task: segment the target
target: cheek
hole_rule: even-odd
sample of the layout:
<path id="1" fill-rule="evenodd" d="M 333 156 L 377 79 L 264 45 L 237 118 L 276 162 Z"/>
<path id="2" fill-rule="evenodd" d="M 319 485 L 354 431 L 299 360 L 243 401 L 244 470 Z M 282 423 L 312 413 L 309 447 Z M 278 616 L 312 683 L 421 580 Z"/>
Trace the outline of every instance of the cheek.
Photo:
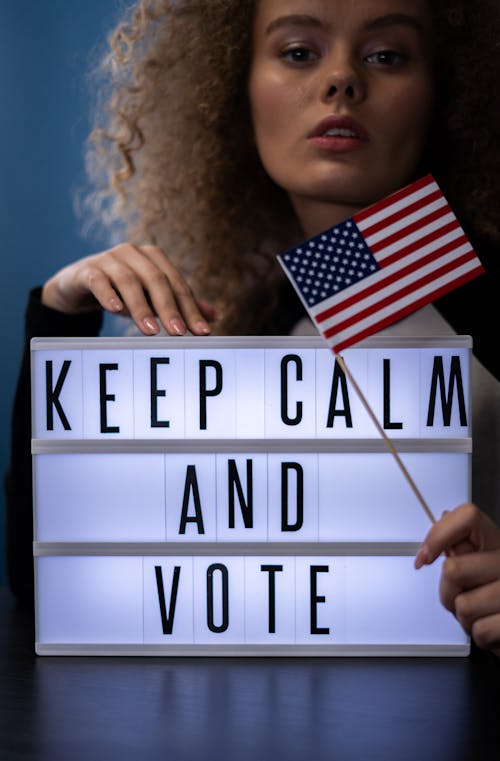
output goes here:
<path id="1" fill-rule="evenodd" d="M 429 88 L 425 83 L 419 87 L 415 87 L 410 90 L 404 91 L 396 96 L 392 104 L 391 113 L 399 115 L 398 119 L 392 123 L 401 141 L 417 147 L 422 146 L 426 139 L 432 112 L 432 100 Z"/>
<path id="2" fill-rule="evenodd" d="M 257 71 L 252 77 L 250 82 L 249 93 L 254 129 L 257 133 L 262 127 L 267 129 L 275 127 L 275 122 L 279 122 L 279 114 L 281 110 L 282 92 L 279 83 L 274 76 L 267 74 L 262 74 Z"/>
<path id="3" fill-rule="evenodd" d="M 284 131 L 297 121 L 297 115 L 301 109 L 301 91 L 296 85 L 290 86 L 279 73 L 269 70 L 258 68 L 252 72 L 249 84 L 249 95 L 254 131 L 257 135 L 262 132 L 264 137 L 268 134 L 280 133 L 285 136 Z"/>

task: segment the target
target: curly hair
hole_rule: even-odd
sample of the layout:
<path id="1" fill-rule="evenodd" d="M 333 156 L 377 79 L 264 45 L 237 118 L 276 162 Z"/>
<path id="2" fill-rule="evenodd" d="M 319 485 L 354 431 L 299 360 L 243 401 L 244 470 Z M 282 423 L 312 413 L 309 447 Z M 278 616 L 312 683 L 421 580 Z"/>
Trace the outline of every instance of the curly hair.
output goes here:
<path id="1" fill-rule="evenodd" d="M 252 28 L 255 0 L 139 0 L 110 37 L 110 50 L 100 70 L 104 77 L 98 114 L 102 124 L 90 134 L 88 172 L 98 188 L 89 196 L 96 215 L 111 225 L 119 222 L 127 239 L 137 244 L 151 242 L 161 246 L 199 294 L 219 305 L 224 315 L 218 332 L 233 334 L 260 333 L 269 323 L 283 277 L 274 254 L 300 240 L 300 229 L 287 196 L 262 169 L 253 140 L 247 87 L 252 45 Z M 483 0 L 479 5 L 465 0 L 433 0 L 431 8 L 435 17 L 437 102 L 427 150 L 418 171 L 432 171 L 473 241 L 486 243 L 488 248 L 500 241 L 499 115 L 495 89 L 500 49 L 500 7 L 495 0 Z"/>

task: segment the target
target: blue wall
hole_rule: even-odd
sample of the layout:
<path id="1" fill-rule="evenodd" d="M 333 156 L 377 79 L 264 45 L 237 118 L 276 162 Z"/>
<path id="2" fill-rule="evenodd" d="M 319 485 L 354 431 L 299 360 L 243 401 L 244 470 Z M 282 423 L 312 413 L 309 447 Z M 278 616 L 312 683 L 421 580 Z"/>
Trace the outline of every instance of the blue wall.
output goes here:
<path id="1" fill-rule="evenodd" d="M 10 412 L 22 346 L 24 305 L 28 291 L 32 286 L 40 284 L 57 269 L 72 260 L 105 247 L 105 240 L 85 239 L 80 231 L 82 224 L 73 211 L 73 195 L 84 179 L 83 145 L 89 129 L 89 98 L 87 74 L 97 53 L 105 48 L 106 39 L 125 4 L 117 0 L 0 0 L 0 228 L 1 256 L 0 301 L 1 316 L 0 327 L 2 348 L 0 410 L 0 469 L 3 479 L 8 459 Z M 0 509 L 0 585 L 5 583 L 4 544 L 5 501 L 2 487 Z"/>

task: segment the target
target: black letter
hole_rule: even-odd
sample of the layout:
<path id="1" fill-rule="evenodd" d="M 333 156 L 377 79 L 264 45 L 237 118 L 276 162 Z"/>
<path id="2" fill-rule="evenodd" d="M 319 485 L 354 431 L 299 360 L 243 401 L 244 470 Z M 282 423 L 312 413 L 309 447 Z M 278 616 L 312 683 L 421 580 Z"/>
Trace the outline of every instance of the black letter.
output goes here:
<path id="1" fill-rule="evenodd" d="M 100 415 L 101 433 L 119 433 L 119 426 L 107 426 L 107 414 L 106 405 L 107 401 L 115 401 L 115 394 L 106 394 L 106 371 L 118 370 L 118 363 L 113 363 L 111 364 L 100 364 L 99 367 L 100 389 Z"/>
<path id="2" fill-rule="evenodd" d="M 346 427 L 352 428 L 352 420 L 346 379 L 344 373 L 336 361 L 335 361 L 330 400 L 327 423 L 327 427 L 333 427 L 334 421 L 334 417 L 339 416 L 344 416 L 346 420 Z M 344 405 L 344 409 L 338 409 L 334 406 L 337 398 L 339 380 L 341 386 L 342 396 Z"/>
<path id="3" fill-rule="evenodd" d="M 317 574 L 323 572 L 329 572 L 329 567 L 325 565 L 310 566 L 310 586 L 311 590 L 310 611 L 310 620 L 311 634 L 329 634 L 330 630 L 329 627 L 317 627 L 317 603 L 325 602 L 326 597 L 317 595 Z"/>
<path id="4" fill-rule="evenodd" d="M 383 361 L 383 389 L 384 429 L 402 429 L 404 425 L 400 422 L 390 422 L 390 360 L 385 358 Z"/>
<path id="5" fill-rule="evenodd" d="M 292 462 L 283 462 L 281 465 L 281 531 L 297 531 L 303 526 L 303 506 L 304 498 L 303 475 L 303 469 L 300 464 Z M 296 520 L 294 524 L 288 523 L 288 472 L 293 469 L 296 473 Z"/>
<path id="6" fill-rule="evenodd" d="M 177 596 L 180 572 L 181 569 L 178 565 L 174 567 L 171 593 L 169 607 L 168 616 L 166 610 L 165 597 L 162 572 L 161 566 L 155 566 L 155 570 L 157 587 L 160 609 L 163 634 L 172 634 L 175 612 L 176 600 Z"/>
<path id="7" fill-rule="evenodd" d="M 299 355 L 285 355 L 281 361 L 281 417 L 283 422 L 287 425 L 296 425 L 300 423 L 302 419 L 302 402 L 297 402 L 296 407 L 296 415 L 292 419 L 288 414 L 288 406 L 287 402 L 288 392 L 288 380 L 287 365 L 293 362 L 297 367 L 296 377 L 298 381 L 302 381 L 302 361 Z"/>
<path id="8" fill-rule="evenodd" d="M 158 391 L 157 384 L 157 368 L 159 364 L 169 364 L 169 358 L 156 358 L 150 357 L 150 380 L 151 402 L 151 427 L 169 427 L 169 421 L 159 421 L 156 401 L 158 397 L 165 397 L 167 392 L 163 389 Z"/>
<path id="9" fill-rule="evenodd" d="M 199 360 L 199 367 L 200 419 L 200 429 L 205 430 L 207 427 L 207 410 L 206 399 L 210 396 L 215 396 L 221 393 L 222 389 L 222 381 L 223 373 L 222 366 L 218 361 L 212 360 Z M 211 389 L 207 388 L 206 367 L 212 367 L 215 371 L 215 386 Z"/>
<path id="10" fill-rule="evenodd" d="M 225 565 L 216 563 L 209 566 L 207 570 L 207 624 L 209 629 L 216 634 L 227 630 L 229 624 L 228 605 L 228 571 Z M 215 624 L 213 618 L 214 613 L 213 596 L 213 575 L 216 570 L 221 571 L 222 595 L 222 620 L 220 625 Z"/>
<path id="11" fill-rule="evenodd" d="M 61 370 L 54 389 L 52 389 L 53 379 L 52 371 L 53 367 L 52 361 L 46 361 L 46 410 L 47 430 L 53 430 L 53 411 L 52 406 L 56 407 L 60 419 L 65 430 L 72 430 L 58 398 L 61 392 L 63 385 L 72 360 L 64 360 L 62 366 Z"/>
<path id="12" fill-rule="evenodd" d="M 186 534 L 186 523 L 192 522 L 197 524 L 199 534 L 205 534 L 201 509 L 201 504 L 198 485 L 195 466 L 193 465 L 187 465 L 186 478 L 183 499 L 180 525 L 179 530 L 179 534 Z M 194 516 L 188 517 L 187 512 L 189 504 L 189 497 L 191 490 L 193 495 L 193 501 L 195 512 Z"/>
<path id="13" fill-rule="evenodd" d="M 253 492 L 252 469 L 252 459 L 246 460 L 247 480 L 247 500 L 245 500 L 241 483 L 237 469 L 235 460 L 231 458 L 228 462 L 228 487 L 229 515 L 228 522 L 229 528 L 235 528 L 235 501 L 234 486 L 238 493 L 238 498 L 245 528 L 253 528 Z"/>
<path id="14" fill-rule="evenodd" d="M 450 427 L 453 398 L 453 392 L 456 381 L 460 419 L 460 424 L 463 426 L 467 425 L 467 421 L 460 361 L 458 354 L 451 357 L 450 375 L 448 389 L 448 395 L 446 395 L 444 376 L 443 357 L 437 355 L 434 359 L 432 378 L 427 421 L 427 426 L 432 426 L 434 423 L 434 415 L 436 398 L 437 384 L 439 381 L 443 418 L 443 424 Z"/>
<path id="15" fill-rule="evenodd" d="M 261 571 L 269 573 L 268 581 L 269 597 L 269 625 L 268 627 L 269 633 L 276 633 L 275 612 L 275 573 L 279 571 L 283 571 L 283 565 L 261 565 Z"/>

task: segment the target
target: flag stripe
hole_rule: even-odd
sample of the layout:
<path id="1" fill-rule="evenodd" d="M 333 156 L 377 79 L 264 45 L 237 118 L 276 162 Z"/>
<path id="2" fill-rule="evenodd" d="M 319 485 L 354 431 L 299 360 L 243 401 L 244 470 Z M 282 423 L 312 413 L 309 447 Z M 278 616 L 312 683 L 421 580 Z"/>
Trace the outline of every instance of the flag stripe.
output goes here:
<path id="1" fill-rule="evenodd" d="M 347 321 L 352 322 L 368 309 L 375 309 L 378 303 L 382 300 L 385 302 L 388 297 L 397 298 L 406 287 L 408 285 L 416 286 L 414 277 L 410 275 L 401 282 L 397 280 L 387 285 L 383 288 L 365 297 L 361 298 L 358 302 L 347 309 L 338 312 L 327 320 L 318 323 L 322 329 Z M 438 267 L 430 265 L 422 274 L 423 279 L 430 274 L 434 275 L 444 267 L 450 266 L 450 262 L 441 262 L 441 267 Z M 471 258 L 473 254 L 465 252 L 463 256 Z M 460 263 L 464 262 L 461 256 Z"/>
<path id="2" fill-rule="evenodd" d="M 377 294 L 377 298 L 367 302 L 367 306 L 361 309 L 359 301 L 356 310 L 342 320 L 337 319 L 334 325 L 327 329 L 322 325 L 324 334 L 328 337 L 343 330 L 382 309 L 400 299 L 421 289 L 426 285 L 435 281 L 466 264 L 475 260 L 475 253 L 470 249 L 458 259 L 454 257 L 452 261 L 443 262 L 440 267 L 428 268 L 427 272 L 417 279 L 407 276 L 404 287 L 399 278 L 391 283 L 385 290 L 386 295 Z"/>
<path id="3" fill-rule="evenodd" d="M 375 294 L 387 285 L 402 280 L 416 271 L 422 269 L 439 259 L 451 259 L 468 251 L 472 251 L 470 244 L 464 235 L 460 247 L 455 240 L 436 250 L 432 250 L 423 257 L 420 251 L 415 251 L 406 258 L 406 262 L 400 261 L 380 270 L 346 290 L 346 297 L 336 296 L 331 297 L 329 307 L 320 311 L 311 310 L 315 320 L 319 322 L 323 321 L 329 317 L 354 305 L 358 305 L 361 299 Z M 320 306 L 328 306 L 324 301 Z M 434 264 L 434 268 L 438 265 Z"/>
<path id="4" fill-rule="evenodd" d="M 349 337 L 336 336 L 335 342 L 327 341 L 336 354 L 344 349 L 352 345 L 394 323 L 458 287 L 470 281 L 483 272 L 482 268 L 478 273 L 477 268 L 474 268 L 448 280 L 443 285 L 435 284 L 435 288 L 420 298 L 411 301 L 396 311 L 392 311 L 383 318 L 375 322 L 371 322 L 368 326 L 363 329 L 358 325 L 359 330 L 356 333 L 352 332 Z"/>
<path id="5" fill-rule="evenodd" d="M 357 321 L 340 333 L 336 333 L 334 339 L 329 341 L 337 352 L 339 344 L 344 347 L 360 340 L 359 335 L 362 331 L 364 337 L 398 320 L 432 301 L 455 287 L 456 283 L 467 282 L 477 275 L 475 262 L 468 262 L 463 267 L 448 273 L 438 280 L 413 292 L 410 297 L 406 296 L 400 299 L 394 299 L 390 305 L 363 320 Z"/>
<path id="6" fill-rule="evenodd" d="M 402 241 L 416 233 L 421 234 L 423 230 L 432 229 L 432 225 L 439 227 L 451 220 L 452 216 L 449 211 L 449 207 L 445 206 L 434 210 L 422 218 L 422 215 L 417 215 L 407 226 L 395 225 L 388 226 L 384 238 L 379 233 L 377 236 L 367 237 L 365 239 L 372 252 L 376 254 L 386 247 Z"/>
<path id="7" fill-rule="evenodd" d="M 451 240 L 456 240 L 464 235 L 463 231 L 456 219 L 452 218 L 441 227 L 436 228 L 434 224 L 430 226 L 430 231 L 422 234 L 422 237 L 416 233 L 401 241 L 377 252 L 376 258 L 377 262 L 385 267 L 413 252 L 420 250 L 424 253 L 428 250 L 432 250 L 439 245 L 448 243 Z"/>
<path id="8" fill-rule="evenodd" d="M 421 219 L 424 214 L 428 214 L 439 208 L 446 207 L 448 208 L 446 200 L 442 195 L 438 187 L 429 195 L 414 202 L 397 211 L 390 214 L 390 218 L 391 227 L 397 228 L 402 224 L 408 224 L 417 219 Z M 378 221 L 374 222 L 370 219 L 370 224 L 357 223 L 366 240 L 371 240 L 375 243 L 378 237 L 385 237 L 390 230 L 387 218 L 382 217 Z"/>
<path id="9" fill-rule="evenodd" d="M 438 185 L 431 175 L 427 175 L 414 183 L 369 206 L 365 209 L 355 214 L 353 218 L 358 225 L 371 217 L 375 222 L 379 217 L 387 216 L 389 208 L 396 211 L 403 206 L 414 201 L 421 197 L 430 193 Z"/>

